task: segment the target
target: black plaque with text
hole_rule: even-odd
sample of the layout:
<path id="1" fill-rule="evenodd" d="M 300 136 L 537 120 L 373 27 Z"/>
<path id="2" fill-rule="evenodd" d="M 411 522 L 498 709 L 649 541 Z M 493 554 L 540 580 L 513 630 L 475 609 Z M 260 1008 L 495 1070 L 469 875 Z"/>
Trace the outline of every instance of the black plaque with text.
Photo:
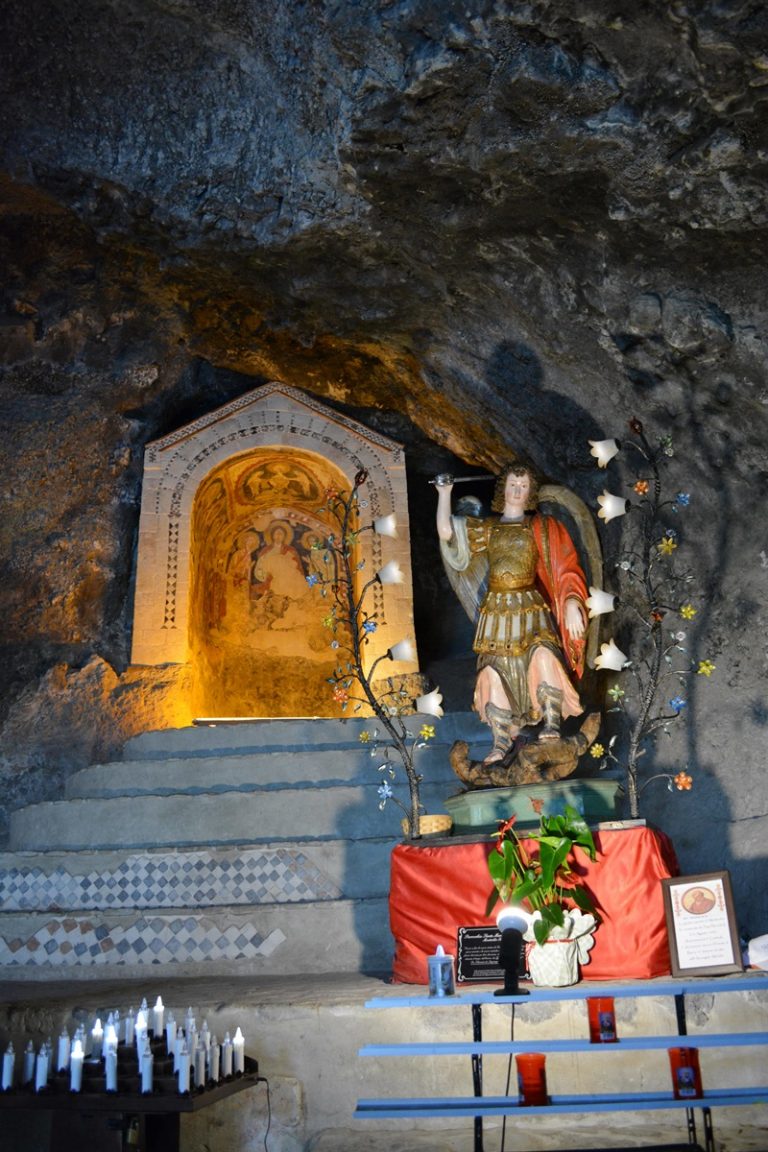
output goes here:
<path id="1" fill-rule="evenodd" d="M 479 982 L 500 981 L 504 980 L 504 972 L 499 963 L 501 933 L 498 928 L 490 926 L 460 927 L 458 931 L 456 977 L 457 982 Z"/>

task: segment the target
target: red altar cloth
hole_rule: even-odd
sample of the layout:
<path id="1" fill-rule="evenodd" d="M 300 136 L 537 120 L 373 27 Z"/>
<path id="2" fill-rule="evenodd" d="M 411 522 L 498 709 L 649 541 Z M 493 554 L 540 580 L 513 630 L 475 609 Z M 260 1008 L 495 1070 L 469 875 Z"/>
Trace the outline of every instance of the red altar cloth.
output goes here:
<path id="1" fill-rule="evenodd" d="M 584 879 L 601 917 L 589 963 L 581 968 L 582 979 L 644 979 L 670 974 L 670 960 L 660 879 L 680 874 L 673 846 L 665 833 L 646 827 L 595 832 L 597 860 L 593 863 L 580 847 L 574 850 L 575 871 Z M 390 924 L 395 941 L 394 982 L 428 984 L 427 959 L 441 943 L 447 955 L 456 953 L 458 928 L 494 924 L 483 915 L 491 886 L 486 860 L 494 843 L 460 843 L 453 845 L 422 847 L 404 843 L 395 847 L 391 859 Z"/>

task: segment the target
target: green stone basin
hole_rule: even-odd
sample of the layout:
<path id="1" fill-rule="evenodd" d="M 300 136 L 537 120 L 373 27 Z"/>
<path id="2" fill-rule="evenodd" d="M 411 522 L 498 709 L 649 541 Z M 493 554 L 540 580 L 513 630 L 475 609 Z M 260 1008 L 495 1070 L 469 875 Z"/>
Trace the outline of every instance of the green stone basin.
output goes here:
<path id="1" fill-rule="evenodd" d="M 499 821 L 508 819 L 514 813 L 517 817 L 517 829 L 539 825 L 538 801 L 541 801 L 541 813 L 545 815 L 558 815 L 563 813 L 567 804 L 573 807 L 591 824 L 619 818 L 620 782 L 613 780 L 565 780 L 502 788 L 475 789 L 450 797 L 443 802 L 444 808 L 453 819 L 453 833 L 459 834 L 477 831 L 495 833 Z"/>

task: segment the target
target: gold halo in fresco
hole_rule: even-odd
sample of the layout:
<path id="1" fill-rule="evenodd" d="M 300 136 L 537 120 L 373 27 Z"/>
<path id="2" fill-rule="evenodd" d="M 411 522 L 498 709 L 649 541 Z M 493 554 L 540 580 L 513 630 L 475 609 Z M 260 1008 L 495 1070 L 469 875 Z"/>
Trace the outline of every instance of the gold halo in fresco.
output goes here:
<path id="1" fill-rule="evenodd" d="M 288 545 L 292 544 L 294 536 L 295 528 L 289 521 L 281 519 L 277 519 L 270 522 L 268 526 L 263 531 L 265 541 L 270 544 L 274 544 L 274 533 L 277 528 L 283 528 L 285 535 L 284 545 Z"/>

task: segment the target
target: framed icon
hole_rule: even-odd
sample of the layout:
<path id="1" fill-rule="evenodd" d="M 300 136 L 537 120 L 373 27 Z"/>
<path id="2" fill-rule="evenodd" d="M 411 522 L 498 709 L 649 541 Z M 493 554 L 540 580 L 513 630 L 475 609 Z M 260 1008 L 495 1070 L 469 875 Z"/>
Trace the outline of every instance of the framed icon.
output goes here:
<path id="1" fill-rule="evenodd" d="M 672 976 L 697 975 L 703 976 L 743 972 L 743 965 L 729 872 L 722 871 L 662 880 L 665 915 L 670 947 Z"/>

